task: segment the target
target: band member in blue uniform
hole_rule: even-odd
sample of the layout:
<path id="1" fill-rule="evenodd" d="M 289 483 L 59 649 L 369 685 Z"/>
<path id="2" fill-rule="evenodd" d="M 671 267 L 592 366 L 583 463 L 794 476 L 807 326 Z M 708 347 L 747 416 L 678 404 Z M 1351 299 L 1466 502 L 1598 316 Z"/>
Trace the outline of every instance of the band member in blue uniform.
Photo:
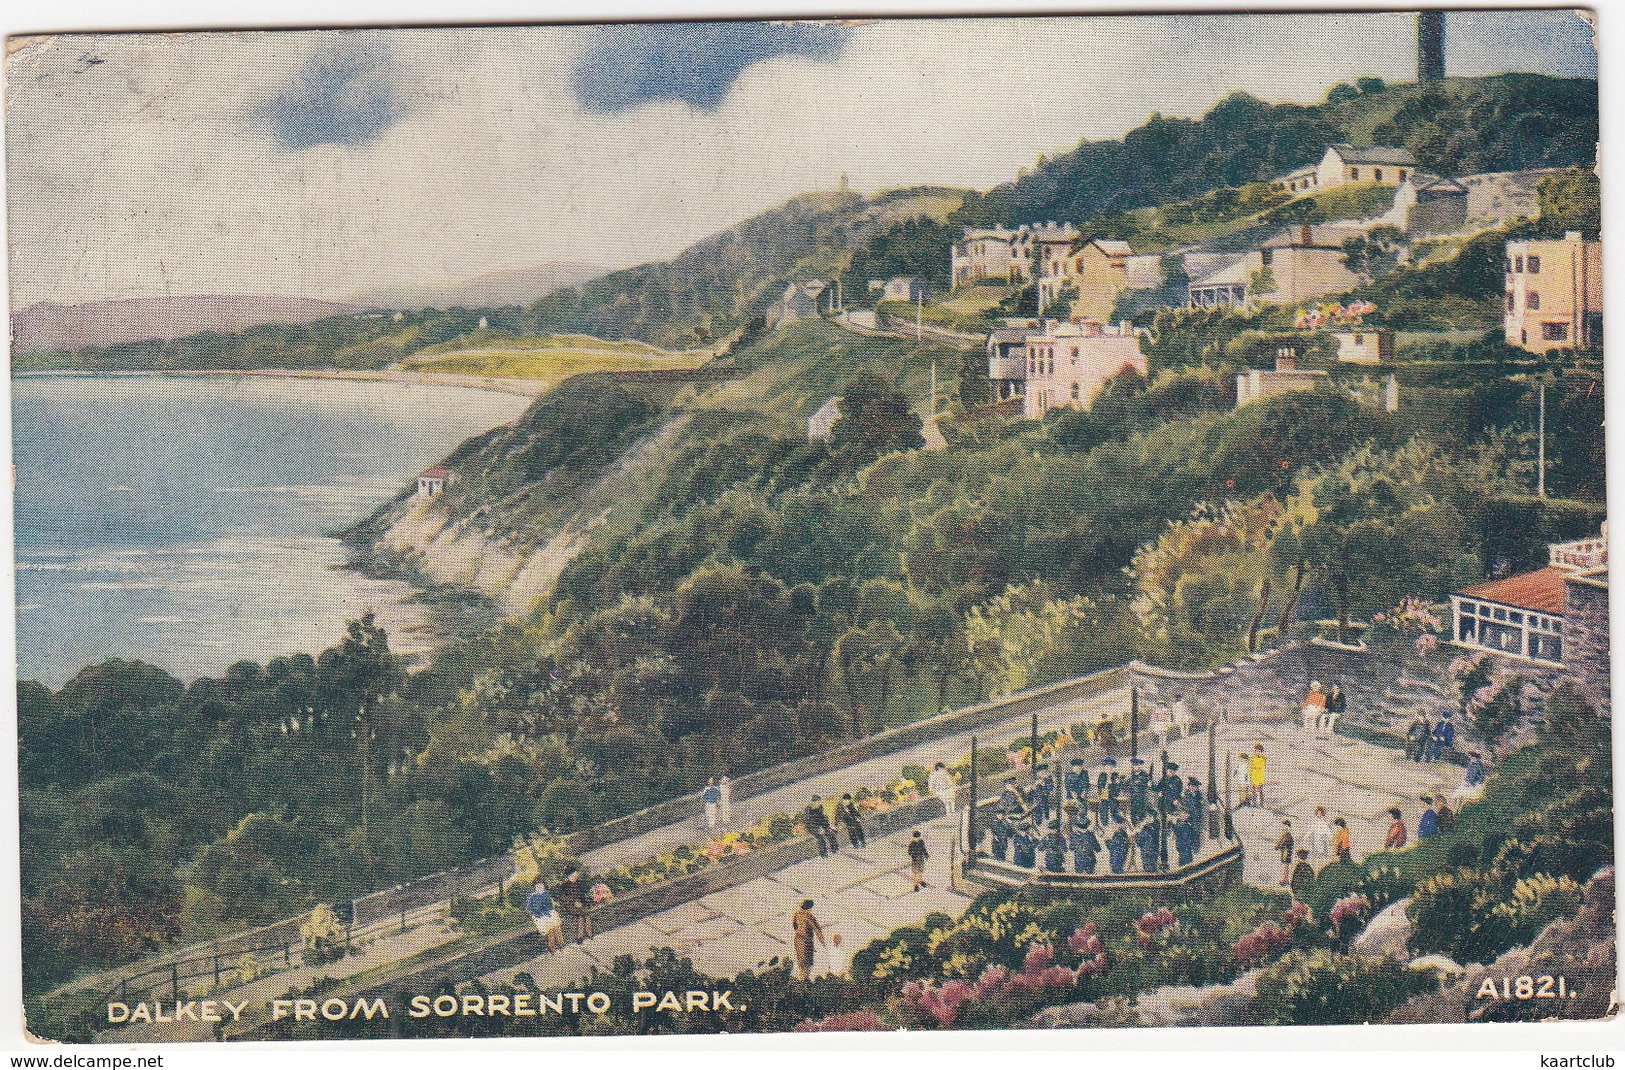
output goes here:
<path id="1" fill-rule="evenodd" d="M 1129 818 L 1131 823 L 1138 825 L 1146 818 L 1150 785 L 1150 775 L 1145 769 L 1143 759 L 1134 758 L 1131 762 L 1133 768 L 1128 781 L 1127 790 L 1129 802 Z"/>
<path id="2" fill-rule="evenodd" d="M 1181 809 L 1175 817 L 1172 832 L 1179 866 L 1184 867 L 1192 864 L 1196 850 L 1199 831 L 1189 812 Z"/>
<path id="3" fill-rule="evenodd" d="M 1086 804 L 1089 795 L 1090 780 L 1084 762 L 1080 759 L 1072 759 L 1068 770 L 1064 776 L 1064 790 L 1066 799 Z"/>
<path id="4" fill-rule="evenodd" d="M 1125 788 L 1124 780 L 1116 770 L 1111 772 L 1107 787 L 1107 799 L 1112 821 L 1122 821 L 1124 816 L 1122 796 Z"/>
<path id="5" fill-rule="evenodd" d="M 1074 871 L 1081 874 L 1092 874 L 1096 872 L 1097 860 L 1102 846 L 1093 826 L 1085 816 L 1080 824 L 1074 827 L 1070 839 L 1070 845 L 1074 855 Z"/>
<path id="6" fill-rule="evenodd" d="M 1000 862 L 1008 861 L 1010 841 L 1012 836 L 1013 828 L 1007 816 L 1002 812 L 997 812 L 990 823 L 989 830 L 993 857 Z"/>
<path id="7" fill-rule="evenodd" d="M 1167 762 L 1164 767 L 1164 775 L 1158 786 L 1158 790 L 1170 811 L 1181 807 L 1182 797 L 1185 792 L 1185 784 L 1179 773 L 1180 766 L 1176 763 Z"/>
<path id="8" fill-rule="evenodd" d="M 1057 822 L 1052 822 L 1040 844 L 1043 855 L 1044 870 L 1051 873 L 1065 873 L 1067 842 Z"/>
<path id="9" fill-rule="evenodd" d="M 1037 828 L 1042 829 L 1048 824 L 1052 817 L 1051 806 L 1054 784 L 1047 764 L 1041 764 L 1037 767 L 1035 780 L 1030 790 L 1031 806 L 1031 815 Z"/>
<path id="10" fill-rule="evenodd" d="M 1024 821 L 1016 830 L 1012 838 L 1013 857 L 1012 861 L 1014 865 L 1024 868 L 1034 868 L 1036 864 L 1036 843 L 1032 823 Z"/>
<path id="11" fill-rule="evenodd" d="M 1119 821 L 1114 824 L 1113 829 L 1107 840 L 1106 847 L 1108 855 L 1109 866 L 1113 874 L 1123 874 L 1131 848 L 1131 844 L 1126 825 Z"/>
<path id="12" fill-rule="evenodd" d="M 1160 830 L 1155 819 L 1148 817 L 1138 825 L 1135 834 L 1135 842 L 1139 851 L 1142 870 L 1147 873 L 1156 873 L 1162 870 Z"/>
<path id="13" fill-rule="evenodd" d="M 1026 806 L 1013 778 L 1005 781 L 998 802 L 998 808 L 1001 813 L 1008 814 L 1020 814 L 1025 812 Z"/>
<path id="14" fill-rule="evenodd" d="M 1196 840 L 1199 845 L 1203 831 L 1207 824 L 1207 808 L 1200 781 L 1192 776 L 1187 782 L 1185 791 L 1181 799 L 1181 807 L 1189 817 Z M 1217 836 L 1216 829 L 1211 835 Z"/>

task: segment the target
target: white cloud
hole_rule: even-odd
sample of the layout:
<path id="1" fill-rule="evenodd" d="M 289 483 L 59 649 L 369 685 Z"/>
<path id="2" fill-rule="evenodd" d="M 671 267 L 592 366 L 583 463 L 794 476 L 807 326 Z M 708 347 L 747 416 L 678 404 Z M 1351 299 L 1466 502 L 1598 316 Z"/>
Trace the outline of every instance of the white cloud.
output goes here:
<path id="1" fill-rule="evenodd" d="M 698 238 L 806 189 L 832 187 L 843 170 L 860 190 L 928 182 L 987 187 L 1082 138 L 1116 137 L 1154 111 L 1194 116 L 1237 87 L 1271 100 L 1317 101 L 1334 82 L 1366 74 L 1407 81 L 1414 70 L 1411 16 L 1347 14 L 893 21 L 859 28 L 836 59 L 784 56 L 747 67 L 715 113 L 666 100 L 607 116 L 583 112 L 570 89 L 570 69 L 593 32 L 585 27 L 143 35 L 61 38 L 16 54 L 9 63 L 8 183 L 13 305 L 167 293 L 232 292 L 337 297 L 398 282 L 435 283 L 547 260 L 582 260 L 614 267 L 671 255 Z M 386 63 L 400 118 L 370 138 L 289 150 L 266 122 L 264 105 L 295 83 L 311 58 L 361 40 Z M 1574 15 L 1481 12 L 1451 24 L 1451 71 L 1583 69 L 1588 56 Z"/>

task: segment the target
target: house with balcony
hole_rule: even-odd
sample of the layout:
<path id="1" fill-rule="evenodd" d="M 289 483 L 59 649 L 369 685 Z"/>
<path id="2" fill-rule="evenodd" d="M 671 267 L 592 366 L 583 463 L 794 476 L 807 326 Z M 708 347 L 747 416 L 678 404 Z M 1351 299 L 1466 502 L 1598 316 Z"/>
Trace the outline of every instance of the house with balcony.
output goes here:
<path id="1" fill-rule="evenodd" d="M 1607 547 L 1605 530 L 1596 537 L 1549 545 L 1547 567 L 1475 585 L 1451 595 L 1452 642 L 1459 646 L 1543 664 L 1591 670 L 1601 663 L 1600 678 L 1606 691 L 1607 667 Z"/>
<path id="2" fill-rule="evenodd" d="M 1148 373 L 1148 361 L 1140 346 L 1141 334 L 1128 322 L 1110 326 L 1096 323 L 1050 322 L 1040 331 L 1029 333 L 1024 341 L 1025 355 L 1022 389 L 1024 419 L 1040 419 L 1051 410 L 1068 408 L 1087 412 L 1106 381 L 1129 369 L 1143 376 Z"/>
<path id="3" fill-rule="evenodd" d="M 1027 340 L 1030 334 L 1040 333 L 1041 328 L 1007 327 L 994 329 L 989 335 L 986 344 L 988 377 L 992 388 L 992 401 L 996 403 L 1023 396 L 1026 382 Z"/>

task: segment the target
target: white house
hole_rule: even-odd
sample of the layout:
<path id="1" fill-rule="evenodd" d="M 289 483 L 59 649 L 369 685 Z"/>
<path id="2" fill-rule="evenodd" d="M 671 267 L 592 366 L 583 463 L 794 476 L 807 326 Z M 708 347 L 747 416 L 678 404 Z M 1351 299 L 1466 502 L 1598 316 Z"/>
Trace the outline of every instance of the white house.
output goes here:
<path id="1" fill-rule="evenodd" d="M 1394 358 L 1394 331 L 1386 329 L 1356 328 L 1354 329 L 1329 332 L 1338 344 L 1337 359 L 1342 363 L 1365 365 L 1379 365 Z"/>
<path id="2" fill-rule="evenodd" d="M 452 479 L 452 475 L 448 468 L 437 466 L 426 470 L 417 477 L 417 496 L 426 498 L 442 495 Z"/>
<path id="3" fill-rule="evenodd" d="M 1311 391 L 1328 379 L 1328 372 L 1316 370 L 1300 370 L 1297 365 L 1298 352 L 1290 346 L 1282 346 L 1277 354 L 1274 369 L 1252 369 L 1237 376 L 1237 392 L 1236 409 L 1246 404 L 1292 392 Z"/>
<path id="4" fill-rule="evenodd" d="M 1331 145 L 1317 164 L 1294 171 L 1276 181 L 1287 191 L 1296 195 L 1308 194 L 1346 184 L 1370 183 L 1397 186 L 1406 181 L 1417 169 L 1414 155 L 1404 148 L 1380 146 L 1360 149 L 1345 143 Z"/>

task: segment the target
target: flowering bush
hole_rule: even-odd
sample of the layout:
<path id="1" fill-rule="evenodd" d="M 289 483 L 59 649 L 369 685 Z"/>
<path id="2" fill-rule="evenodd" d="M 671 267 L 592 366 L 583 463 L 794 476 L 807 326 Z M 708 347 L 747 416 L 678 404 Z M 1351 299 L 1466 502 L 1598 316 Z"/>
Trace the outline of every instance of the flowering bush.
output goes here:
<path id="1" fill-rule="evenodd" d="M 1424 633 L 1415 639 L 1414 648 L 1418 657 L 1425 659 L 1437 649 L 1438 643 L 1438 638 L 1431 634 Z"/>
<path id="2" fill-rule="evenodd" d="M 1107 966 L 1105 953 L 1091 925 L 1068 938 L 1068 949 L 1093 948 L 1094 954 L 1081 959 L 1077 966 L 1071 968 L 1056 963 L 1054 947 L 1046 944 L 1034 944 L 1028 949 L 1019 972 L 997 964 L 987 966 L 975 981 L 952 979 L 941 983 L 912 981 L 903 986 L 902 997 L 923 1021 L 932 1021 L 942 1028 L 952 1028 L 967 1009 L 979 1004 L 1005 1004 L 995 1021 L 1003 1021 L 1020 1007 L 1042 1005 L 1058 994 L 1072 991 L 1083 979 L 1103 975 Z"/>
<path id="3" fill-rule="evenodd" d="M 1423 598 L 1405 597 L 1394 609 L 1377 613 L 1373 618 L 1373 623 L 1392 632 L 1403 634 L 1425 634 L 1438 635 L 1444 632 L 1445 626 L 1432 604 Z"/>
<path id="4" fill-rule="evenodd" d="M 1179 921 L 1173 913 L 1166 909 L 1158 909 L 1144 915 L 1136 924 L 1137 942 L 1142 949 L 1149 949 L 1160 944 L 1165 945 L 1179 929 Z"/>
<path id="5" fill-rule="evenodd" d="M 590 894 L 592 902 L 596 905 L 600 905 L 612 901 L 614 897 L 613 893 L 609 887 L 603 883 L 595 883 L 591 889 Z"/>
<path id="6" fill-rule="evenodd" d="M 1283 914 L 1280 924 L 1283 930 L 1290 933 L 1309 923 L 1312 917 L 1311 908 L 1304 902 L 1294 902 L 1290 908 Z"/>
<path id="7" fill-rule="evenodd" d="M 1232 950 L 1232 958 L 1236 965 L 1247 968 L 1273 960 L 1285 952 L 1293 943 L 1292 936 L 1274 921 L 1266 921 L 1237 940 Z"/>
<path id="8" fill-rule="evenodd" d="M 1337 899 L 1328 913 L 1329 927 L 1327 931 L 1327 937 L 1345 950 L 1361 928 L 1373 914 L 1372 904 L 1368 897 L 1358 892 Z"/>

